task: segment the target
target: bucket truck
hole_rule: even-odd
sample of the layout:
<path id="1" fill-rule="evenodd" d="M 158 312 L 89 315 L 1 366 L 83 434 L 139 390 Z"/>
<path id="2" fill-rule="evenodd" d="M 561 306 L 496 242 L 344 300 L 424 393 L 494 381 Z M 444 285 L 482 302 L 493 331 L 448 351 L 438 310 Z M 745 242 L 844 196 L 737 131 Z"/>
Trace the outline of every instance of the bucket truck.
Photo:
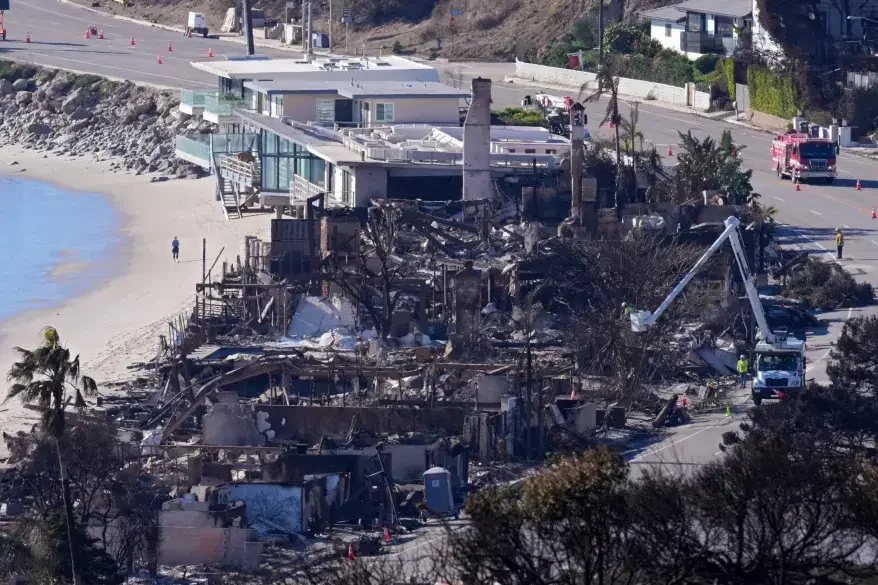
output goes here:
<path id="1" fill-rule="evenodd" d="M 752 385 L 753 402 L 759 407 L 763 399 L 782 398 L 797 393 L 805 386 L 805 342 L 795 338 L 788 338 L 785 332 L 771 332 L 755 284 L 755 276 L 750 272 L 738 227 L 740 222 L 736 217 L 729 217 L 725 222 L 725 230 L 676 286 L 655 312 L 635 311 L 630 313 L 632 331 L 644 332 L 655 323 L 685 288 L 695 275 L 721 247 L 729 239 L 742 279 L 746 293 L 758 326 L 757 343 L 755 347 L 755 367 Z"/>

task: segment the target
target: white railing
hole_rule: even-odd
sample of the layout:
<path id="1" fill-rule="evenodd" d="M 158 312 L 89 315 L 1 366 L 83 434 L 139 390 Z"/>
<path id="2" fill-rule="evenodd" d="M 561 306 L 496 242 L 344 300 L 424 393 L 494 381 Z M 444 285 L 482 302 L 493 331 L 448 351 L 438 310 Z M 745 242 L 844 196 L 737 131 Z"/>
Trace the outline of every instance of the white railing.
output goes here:
<path id="1" fill-rule="evenodd" d="M 291 205 L 296 206 L 302 206 L 306 204 L 307 199 L 320 194 L 324 194 L 325 198 L 325 205 L 329 207 L 352 207 L 354 204 L 353 192 L 344 190 L 328 192 L 322 187 L 306 180 L 298 176 L 294 176 L 290 184 L 290 195 Z"/>

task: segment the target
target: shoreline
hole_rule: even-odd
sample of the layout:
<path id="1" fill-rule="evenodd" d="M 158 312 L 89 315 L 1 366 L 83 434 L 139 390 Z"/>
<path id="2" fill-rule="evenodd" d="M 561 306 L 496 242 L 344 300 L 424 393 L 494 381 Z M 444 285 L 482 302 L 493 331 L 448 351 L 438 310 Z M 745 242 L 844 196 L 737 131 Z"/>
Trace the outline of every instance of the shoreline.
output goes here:
<path id="1" fill-rule="evenodd" d="M 223 257 L 233 260 L 242 248 L 244 235 L 264 236 L 270 229 L 269 215 L 252 215 L 240 220 L 225 220 L 215 202 L 213 177 L 150 183 L 150 176 L 111 172 L 109 162 L 95 162 L 89 157 L 60 157 L 18 147 L 0 147 L 0 167 L 10 175 L 48 183 L 66 190 L 94 193 L 105 197 L 116 214 L 116 243 L 109 266 L 97 266 L 77 254 L 59 257 L 49 276 L 55 279 L 77 278 L 76 271 L 85 263 L 87 272 L 97 268 L 95 280 L 64 300 L 49 307 L 33 309 L 0 320 L 0 376 L 4 380 L 14 357 L 13 346 L 34 347 L 39 341 L 39 331 L 48 324 L 58 329 L 63 344 L 81 356 L 82 373 L 96 378 L 100 393 L 105 383 L 132 377 L 127 365 L 154 357 L 158 347 L 158 335 L 165 331 L 168 320 L 194 304 L 194 284 L 201 276 L 201 238 L 207 238 L 208 256 L 214 256 L 225 246 Z M 38 419 L 17 401 L 4 402 L 7 387 L 4 383 L 0 389 L 0 429 L 11 434 L 29 427 Z M 181 240 L 181 263 L 171 263 L 170 242 L 175 235 Z M 6 444 L 0 441 L 0 459 L 6 455 Z M 10 167 L 10 161 L 18 161 L 18 166 Z"/>

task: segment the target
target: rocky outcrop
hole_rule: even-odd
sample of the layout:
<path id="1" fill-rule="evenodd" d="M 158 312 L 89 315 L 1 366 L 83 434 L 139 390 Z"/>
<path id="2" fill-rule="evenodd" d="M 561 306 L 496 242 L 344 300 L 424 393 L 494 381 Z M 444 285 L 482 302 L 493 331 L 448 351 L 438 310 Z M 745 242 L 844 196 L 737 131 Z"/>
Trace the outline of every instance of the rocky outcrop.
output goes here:
<path id="1" fill-rule="evenodd" d="M 203 176 L 204 170 L 174 156 L 176 134 L 187 132 L 209 133 L 215 130 L 213 125 L 203 121 L 192 121 L 179 111 L 179 98 L 174 92 L 138 86 L 130 82 L 115 82 L 91 76 L 78 76 L 65 72 L 38 67 L 32 77 L 13 80 L 0 79 L 0 145 L 13 144 L 61 155 L 76 156 L 91 154 L 98 160 L 109 161 L 115 170 L 141 173 L 159 173 L 181 178 Z"/>

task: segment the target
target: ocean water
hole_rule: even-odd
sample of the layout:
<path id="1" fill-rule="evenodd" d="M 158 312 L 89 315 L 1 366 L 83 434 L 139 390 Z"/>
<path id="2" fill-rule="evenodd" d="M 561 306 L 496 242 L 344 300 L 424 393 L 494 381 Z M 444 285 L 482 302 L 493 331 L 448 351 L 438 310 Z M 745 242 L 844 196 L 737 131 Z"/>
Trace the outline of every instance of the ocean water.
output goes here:
<path id="1" fill-rule="evenodd" d="M 118 215 L 105 197 L 97 194 L 69 191 L 38 181 L 0 175 L 0 321 L 23 311 L 47 307 L 84 292 L 99 282 L 110 270 L 114 251 L 118 246 Z"/>

